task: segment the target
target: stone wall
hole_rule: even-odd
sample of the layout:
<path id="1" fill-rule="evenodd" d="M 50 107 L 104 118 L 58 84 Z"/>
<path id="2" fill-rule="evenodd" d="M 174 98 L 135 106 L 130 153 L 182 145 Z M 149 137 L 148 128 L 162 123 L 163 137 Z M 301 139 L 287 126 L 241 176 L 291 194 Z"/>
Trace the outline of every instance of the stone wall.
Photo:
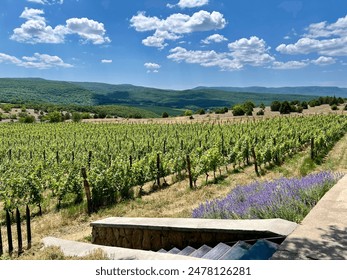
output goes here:
<path id="1" fill-rule="evenodd" d="M 214 246 L 221 242 L 231 242 L 241 240 L 246 240 L 270 237 L 275 237 L 276 235 L 269 232 L 247 231 L 232 231 L 204 230 L 202 231 L 194 229 L 190 230 L 170 229 L 159 228 L 155 229 L 142 228 L 134 226 L 134 228 L 118 226 L 107 227 L 103 226 L 93 226 L 92 233 L 92 243 L 94 244 L 119 247 L 135 249 L 150 250 L 156 251 L 162 248 L 168 250 L 172 249 L 174 247 L 181 249 L 190 246 L 197 248 L 205 244 L 210 246 Z"/>

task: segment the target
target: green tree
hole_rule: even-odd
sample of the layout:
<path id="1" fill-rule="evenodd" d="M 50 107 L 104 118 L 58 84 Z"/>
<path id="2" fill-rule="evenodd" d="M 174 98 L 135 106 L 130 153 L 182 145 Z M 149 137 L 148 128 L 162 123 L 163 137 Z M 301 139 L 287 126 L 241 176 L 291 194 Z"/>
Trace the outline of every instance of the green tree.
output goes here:
<path id="1" fill-rule="evenodd" d="M 169 116 L 170 115 L 166 112 L 163 112 L 162 114 L 162 118 L 168 118 Z"/>
<path id="2" fill-rule="evenodd" d="M 60 112 L 58 111 L 54 111 L 47 114 L 47 120 L 51 123 L 55 123 L 62 122 L 63 120 L 63 118 Z"/>
<path id="3" fill-rule="evenodd" d="M 281 102 L 277 101 L 274 101 L 272 102 L 270 108 L 271 106 L 271 111 L 279 111 L 281 106 Z"/>
<path id="4" fill-rule="evenodd" d="M 73 112 L 72 115 L 72 121 L 75 122 L 80 122 L 82 120 L 82 116 L 81 114 L 77 112 Z"/>
<path id="5" fill-rule="evenodd" d="M 291 107 L 288 101 L 286 101 L 282 102 L 282 103 L 279 110 L 281 114 L 290 114 L 292 108 Z"/>
<path id="6" fill-rule="evenodd" d="M 192 110 L 187 110 L 184 112 L 184 116 L 192 116 L 193 114 Z"/>
<path id="7" fill-rule="evenodd" d="M 245 111 L 244 107 L 242 105 L 238 104 L 236 105 L 232 108 L 232 112 L 234 116 L 241 116 L 245 115 L 246 112 Z"/>

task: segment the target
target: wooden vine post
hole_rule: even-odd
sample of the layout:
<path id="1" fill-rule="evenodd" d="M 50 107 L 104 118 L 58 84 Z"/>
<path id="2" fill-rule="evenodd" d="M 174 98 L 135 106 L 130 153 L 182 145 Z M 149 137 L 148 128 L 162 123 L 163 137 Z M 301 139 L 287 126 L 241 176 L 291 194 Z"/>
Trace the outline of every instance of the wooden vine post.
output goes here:
<path id="1" fill-rule="evenodd" d="M 3 254 L 3 244 L 2 239 L 1 226 L 0 227 L 0 256 L 4 255 Z"/>
<path id="2" fill-rule="evenodd" d="M 8 251 L 10 255 L 12 254 L 13 250 L 12 232 L 11 225 L 11 220 L 10 215 L 8 210 L 6 210 L 6 222 L 7 230 L 8 246 Z"/>
<path id="3" fill-rule="evenodd" d="M 28 204 L 26 207 L 26 219 L 27 235 L 27 249 L 30 249 L 31 247 L 31 242 L 32 238 L 31 233 L 31 225 L 30 210 Z"/>
<path id="4" fill-rule="evenodd" d="M 311 159 L 314 160 L 315 158 L 315 150 L 314 152 L 315 148 L 315 140 L 313 136 L 311 139 L 310 145 L 311 151 Z"/>
<path id="5" fill-rule="evenodd" d="M 92 215 L 91 214 L 93 211 L 92 199 L 91 194 L 89 182 L 88 183 L 86 169 L 85 167 L 82 167 L 81 172 L 84 182 L 84 187 L 86 195 L 87 201 L 88 215 Z"/>
<path id="6" fill-rule="evenodd" d="M 22 235 L 21 224 L 21 220 L 20 213 L 18 208 L 17 206 L 16 213 L 16 220 L 17 232 L 18 248 L 18 256 L 23 253 L 23 248 Z"/>
<path id="7" fill-rule="evenodd" d="M 193 189 L 193 183 L 191 171 L 191 164 L 190 157 L 188 154 L 186 157 L 187 162 L 187 166 L 189 181 L 189 185 L 190 189 Z"/>
<path id="8" fill-rule="evenodd" d="M 156 162 L 157 170 L 157 179 L 156 177 L 157 181 L 157 184 L 160 189 L 161 184 L 160 186 L 160 178 L 161 174 L 160 167 L 161 169 L 160 162 L 160 155 L 161 154 L 157 153 L 157 164 Z"/>

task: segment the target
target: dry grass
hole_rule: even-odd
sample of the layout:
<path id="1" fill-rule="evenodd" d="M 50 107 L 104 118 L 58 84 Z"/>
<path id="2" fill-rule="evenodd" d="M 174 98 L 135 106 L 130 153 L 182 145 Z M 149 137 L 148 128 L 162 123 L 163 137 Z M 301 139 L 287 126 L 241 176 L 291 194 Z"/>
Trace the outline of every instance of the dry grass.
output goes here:
<path id="1" fill-rule="evenodd" d="M 173 117 L 169 118 L 143 119 L 131 119 L 131 120 L 122 118 L 110 119 L 87 119 L 82 122 L 95 123 L 128 123 L 159 124 L 189 123 L 214 122 L 230 122 L 228 123 L 241 122 L 246 121 L 250 119 L 263 119 L 281 116 L 285 117 L 286 115 L 282 115 L 278 112 L 272 112 L 270 107 L 266 107 L 264 116 L 256 116 L 256 113 L 261 109 L 255 108 L 252 116 L 233 116 L 232 112 L 230 111 L 224 114 L 219 114 L 211 113 L 203 115 L 193 115 L 193 120 L 186 116 Z M 338 106 L 339 110 L 333 112 L 328 104 L 315 107 L 304 110 L 302 114 L 293 113 L 290 115 L 303 115 L 326 114 L 347 114 L 347 111 L 343 111 L 344 105 Z"/>

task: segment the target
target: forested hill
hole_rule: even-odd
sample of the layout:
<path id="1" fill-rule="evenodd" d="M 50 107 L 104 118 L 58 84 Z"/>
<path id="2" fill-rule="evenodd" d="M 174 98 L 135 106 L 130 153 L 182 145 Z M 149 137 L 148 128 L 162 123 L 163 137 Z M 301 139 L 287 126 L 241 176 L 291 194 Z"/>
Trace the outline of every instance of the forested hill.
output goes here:
<path id="1" fill-rule="evenodd" d="M 282 94 L 293 94 L 297 95 L 320 96 L 334 96 L 338 97 L 347 98 L 347 88 L 334 87 L 310 86 L 288 87 L 259 87 L 253 86 L 255 87 L 198 87 L 194 90 L 201 90 L 212 89 L 225 91 L 230 92 L 246 92 L 259 93 Z"/>
<path id="2" fill-rule="evenodd" d="M 299 100 L 299 101 L 308 100 L 319 96 L 318 91 L 316 96 L 295 95 L 267 93 L 257 93 L 226 90 L 207 88 L 199 88 L 180 91 L 151 88 L 129 85 L 115 85 L 100 83 L 54 81 L 49 80 L 28 78 L 24 79 L 8 78 L 2 78 L 0 81 L 0 102 L 15 103 L 46 103 L 55 104 L 92 106 L 97 105 L 123 105 L 147 108 L 152 107 L 179 108 L 203 108 L 230 107 L 236 104 L 250 100 L 257 104 L 263 103 L 268 106 L 274 100 L 284 101 Z"/>

